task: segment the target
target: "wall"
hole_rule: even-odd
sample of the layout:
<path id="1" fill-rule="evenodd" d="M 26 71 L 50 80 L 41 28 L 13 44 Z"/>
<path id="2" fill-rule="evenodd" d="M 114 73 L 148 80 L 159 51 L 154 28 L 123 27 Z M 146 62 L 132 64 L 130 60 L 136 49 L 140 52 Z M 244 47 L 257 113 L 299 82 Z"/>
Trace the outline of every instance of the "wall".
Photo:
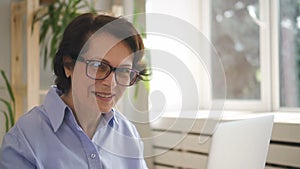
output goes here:
<path id="1" fill-rule="evenodd" d="M 0 17 L 0 22 L 1 20 L 0 29 L 0 52 L 1 50 L 0 59 L 0 69 L 3 69 L 6 73 L 6 74 L 10 79 L 10 0 L 1 0 L 0 3 L 0 12 L 1 10 Z M 1 113 L 0 118 L 0 143 L 2 143 L 2 139 L 5 132 L 5 125 L 4 117 Z M 8 96 L 6 92 L 0 91 L 0 96 L 3 97 L 8 98 Z M 0 87 L 4 86 L 4 83 L 1 77 L 0 83 Z M 0 110 L 5 108 L 3 104 L 0 104 Z"/>

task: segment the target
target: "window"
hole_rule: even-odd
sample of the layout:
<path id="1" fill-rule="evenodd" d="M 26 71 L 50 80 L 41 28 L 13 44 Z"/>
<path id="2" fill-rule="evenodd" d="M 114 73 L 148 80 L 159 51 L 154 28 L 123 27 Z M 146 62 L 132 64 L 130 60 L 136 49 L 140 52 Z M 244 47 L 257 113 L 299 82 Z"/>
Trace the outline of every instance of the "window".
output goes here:
<path id="1" fill-rule="evenodd" d="M 232 0 L 228 1 L 212 0 L 209 5 L 210 21 L 205 21 L 208 22 L 210 32 L 209 36 L 218 53 L 223 65 L 226 80 L 226 84 L 221 84 L 216 77 L 212 79 L 213 83 L 216 83 L 218 87 L 213 91 L 213 98 L 218 99 L 219 90 L 226 85 L 226 96 L 225 109 L 234 110 L 272 111 L 271 94 L 271 84 L 270 72 L 271 66 L 270 59 L 271 61 L 270 49 L 269 4 L 267 1 L 251 0 Z M 215 68 L 213 60 L 212 65 L 213 73 Z"/>
<path id="2" fill-rule="evenodd" d="M 223 64 L 226 78 L 227 95 L 227 99 L 256 100 L 261 100 L 260 57 L 260 27 L 259 23 L 255 22 L 256 16 L 260 17 L 258 13 L 259 7 L 258 0 L 255 1 L 251 0 L 246 0 L 242 1 L 236 0 L 227 1 L 221 0 L 213 0 L 211 3 L 211 40 L 219 54 L 219 56 Z M 225 84 L 219 83 L 217 78 L 213 83 L 217 83 L 218 88 L 213 93 L 213 98 L 218 98 L 218 89 L 223 88 Z M 212 70 L 216 67 L 214 60 L 212 63 Z"/>
<path id="3" fill-rule="evenodd" d="M 299 81 L 300 75 L 300 30 L 299 32 L 300 26 L 300 0 L 280 0 L 279 3 L 280 3 L 278 23 L 279 32 L 279 63 L 280 75 L 279 73 L 280 79 L 280 107 L 300 107 L 300 85 Z"/>
<path id="4" fill-rule="evenodd" d="M 300 105 L 300 85 L 299 81 L 300 75 L 300 34 L 300 0 L 258 1 L 260 0 L 212 0 L 192 1 L 188 4 L 175 1 L 171 3 L 166 1 L 148 0 L 146 4 L 150 4 L 148 12 L 163 13 L 184 19 L 196 27 L 211 43 L 215 48 L 218 54 L 218 58 L 209 57 L 208 73 L 201 65 L 194 64 L 196 68 L 192 69 L 198 85 L 199 85 L 199 98 L 190 98 L 190 100 L 198 99 L 200 109 L 209 109 L 214 100 L 223 99 L 222 95 L 219 95 L 225 87 L 227 94 L 225 104 L 225 110 L 275 111 L 284 110 L 287 108 L 298 108 Z M 216 64 L 218 59 L 222 60 L 226 83 L 219 78 L 215 70 L 220 66 Z M 157 89 L 161 80 L 154 81 L 151 84 Z M 194 63 L 189 57 L 181 57 L 185 62 Z M 171 97 L 173 105 L 180 105 L 177 99 Z M 157 40 L 155 44 L 163 43 L 161 40 Z M 179 49 L 174 45 L 172 49 Z M 153 64 L 160 60 L 153 60 Z M 189 110 L 189 108 L 184 108 L 184 110 Z M 164 45 L 172 43 L 164 43 Z M 167 80 L 164 84 L 168 84 Z M 211 86 L 215 83 L 215 87 Z"/>

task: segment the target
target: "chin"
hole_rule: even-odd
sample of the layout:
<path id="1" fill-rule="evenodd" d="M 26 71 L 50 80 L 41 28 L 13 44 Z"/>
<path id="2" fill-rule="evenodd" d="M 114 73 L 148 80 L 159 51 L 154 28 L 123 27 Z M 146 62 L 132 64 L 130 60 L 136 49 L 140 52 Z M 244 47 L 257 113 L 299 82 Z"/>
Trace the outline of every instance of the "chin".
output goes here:
<path id="1" fill-rule="evenodd" d="M 106 113 L 111 111 L 112 109 L 112 107 L 104 107 L 106 108 L 102 107 L 98 107 L 99 111 L 102 113 Z"/>
<path id="2" fill-rule="evenodd" d="M 98 102 L 98 110 L 102 113 L 106 113 L 111 111 L 115 104 L 114 105 L 115 101 L 110 101 L 112 102 Z"/>

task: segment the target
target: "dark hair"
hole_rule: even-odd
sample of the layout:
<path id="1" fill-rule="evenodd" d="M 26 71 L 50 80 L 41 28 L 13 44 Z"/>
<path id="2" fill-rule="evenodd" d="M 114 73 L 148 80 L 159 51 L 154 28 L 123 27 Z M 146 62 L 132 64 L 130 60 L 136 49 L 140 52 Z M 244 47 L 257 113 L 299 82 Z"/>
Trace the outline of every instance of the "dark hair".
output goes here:
<path id="1" fill-rule="evenodd" d="M 55 83 L 60 90 L 65 93 L 70 89 L 71 85 L 71 79 L 66 77 L 64 69 L 64 66 L 68 66 L 69 68 L 73 68 L 78 57 L 82 49 L 90 37 L 95 33 L 102 27 L 106 33 L 107 32 L 126 43 L 131 49 L 134 54 L 133 65 L 134 68 L 141 71 L 141 73 L 145 72 L 145 65 L 141 61 L 144 54 L 144 45 L 141 37 L 136 30 L 132 24 L 123 18 L 115 17 L 104 15 L 99 15 L 90 13 L 86 13 L 79 16 L 74 19 L 66 28 L 64 32 L 62 40 L 60 44 L 57 52 L 54 59 L 54 72 L 56 76 Z M 71 57 L 73 61 L 72 63 L 64 63 L 64 57 Z M 143 78 L 139 76 L 138 80 L 143 80 Z"/>

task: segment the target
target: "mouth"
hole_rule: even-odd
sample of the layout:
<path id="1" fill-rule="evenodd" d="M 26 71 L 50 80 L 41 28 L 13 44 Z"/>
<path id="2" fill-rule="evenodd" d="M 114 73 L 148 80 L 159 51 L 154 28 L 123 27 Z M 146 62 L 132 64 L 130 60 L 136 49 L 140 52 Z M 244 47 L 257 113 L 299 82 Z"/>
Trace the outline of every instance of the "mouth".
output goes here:
<path id="1" fill-rule="evenodd" d="M 100 92 L 92 91 L 92 92 L 96 97 L 102 99 L 100 100 L 110 101 L 115 95 L 115 94 Z"/>

